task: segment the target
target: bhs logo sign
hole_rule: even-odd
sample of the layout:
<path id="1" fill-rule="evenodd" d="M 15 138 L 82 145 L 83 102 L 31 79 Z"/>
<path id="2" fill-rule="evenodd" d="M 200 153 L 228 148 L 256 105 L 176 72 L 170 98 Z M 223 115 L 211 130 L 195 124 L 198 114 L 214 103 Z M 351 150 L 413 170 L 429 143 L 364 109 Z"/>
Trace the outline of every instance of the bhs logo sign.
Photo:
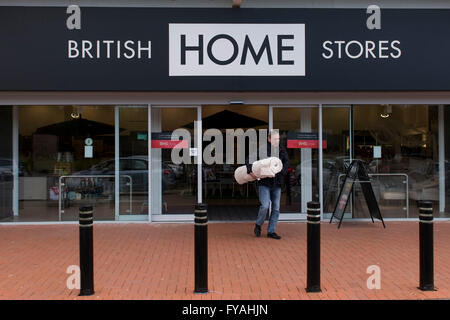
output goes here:
<path id="1" fill-rule="evenodd" d="M 169 24 L 169 76 L 305 76 L 305 24 Z"/>

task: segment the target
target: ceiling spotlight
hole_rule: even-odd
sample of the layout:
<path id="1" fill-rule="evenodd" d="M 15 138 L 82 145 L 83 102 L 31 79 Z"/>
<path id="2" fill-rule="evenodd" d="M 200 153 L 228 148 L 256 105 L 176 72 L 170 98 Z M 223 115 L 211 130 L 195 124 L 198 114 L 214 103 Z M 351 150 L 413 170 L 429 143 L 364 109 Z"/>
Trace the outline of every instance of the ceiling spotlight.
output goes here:
<path id="1" fill-rule="evenodd" d="M 73 119 L 77 119 L 80 118 L 82 111 L 82 106 L 73 106 L 73 113 L 72 111 L 71 116 Z"/>
<path id="2" fill-rule="evenodd" d="M 392 112 L 392 106 L 390 105 L 384 105 L 384 108 L 383 112 L 379 115 L 383 118 L 387 118 L 390 117 L 390 116 Z"/>

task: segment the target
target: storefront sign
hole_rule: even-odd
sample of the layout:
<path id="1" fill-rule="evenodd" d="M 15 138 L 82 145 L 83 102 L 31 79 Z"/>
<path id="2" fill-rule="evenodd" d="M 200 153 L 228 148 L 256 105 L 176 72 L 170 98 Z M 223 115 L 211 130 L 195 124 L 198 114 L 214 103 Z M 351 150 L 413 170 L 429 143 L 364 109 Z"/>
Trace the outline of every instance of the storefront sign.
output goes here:
<path id="1" fill-rule="evenodd" d="M 317 149 L 319 146 L 319 140 L 318 133 L 302 132 L 288 132 L 287 141 L 287 148 L 310 148 Z M 322 143 L 323 149 L 327 149 L 327 141 L 323 138 Z"/>
<path id="2" fill-rule="evenodd" d="M 180 8 L 81 7 L 79 28 L 69 28 L 67 21 L 71 19 L 65 7 L 24 7 L 2 6 L 0 12 L 0 90 L 7 91 L 194 91 L 379 91 L 450 90 L 450 36 L 450 9 L 382 9 L 380 29 L 367 28 L 368 15 L 365 8 L 357 9 L 272 8 L 268 9 Z"/>
<path id="3" fill-rule="evenodd" d="M 163 132 L 157 133 L 153 132 L 151 136 L 152 136 L 151 146 L 152 148 L 167 149 L 181 149 L 188 148 L 188 141 L 186 140 L 173 140 L 171 139 L 172 135 L 172 132 Z"/>
<path id="4" fill-rule="evenodd" d="M 304 24 L 169 24 L 169 76 L 305 76 L 305 29 Z"/>

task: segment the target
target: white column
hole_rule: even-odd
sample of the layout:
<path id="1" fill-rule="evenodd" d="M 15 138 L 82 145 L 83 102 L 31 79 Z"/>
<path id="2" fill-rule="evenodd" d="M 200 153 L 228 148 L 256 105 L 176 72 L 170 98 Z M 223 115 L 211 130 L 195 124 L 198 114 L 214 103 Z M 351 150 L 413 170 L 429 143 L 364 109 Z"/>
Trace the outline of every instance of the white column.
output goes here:
<path id="1" fill-rule="evenodd" d="M 318 162 L 319 170 L 319 195 L 320 209 L 321 221 L 323 218 L 323 205 L 324 207 L 323 200 L 323 146 L 323 137 L 322 116 L 322 104 L 320 104 L 319 107 L 318 128 L 319 128 L 318 132 L 319 136 L 319 164 Z"/>
<path id="2" fill-rule="evenodd" d="M 197 148 L 197 156 L 198 154 L 197 161 L 197 177 L 198 203 L 202 203 L 202 148 L 202 117 L 201 106 L 197 106 L 197 115 L 196 140 L 197 138 L 195 148 Z"/>
<path id="3" fill-rule="evenodd" d="M 120 208 L 120 158 L 119 160 L 120 154 L 120 113 L 119 106 L 115 106 L 115 123 L 114 121 L 115 129 L 115 153 L 114 151 L 115 157 L 115 175 L 114 179 L 115 193 L 115 220 L 119 220 Z"/>
<path id="4" fill-rule="evenodd" d="M 13 122 L 12 132 L 13 148 L 12 152 L 13 160 L 13 197 L 12 201 L 13 205 L 13 215 L 17 217 L 19 214 L 19 125 L 18 110 L 18 106 L 14 105 L 12 110 Z"/>
<path id="5" fill-rule="evenodd" d="M 273 106 L 269 105 L 269 132 L 274 129 L 273 126 Z M 280 128 L 275 128 L 278 129 Z"/>
<path id="6" fill-rule="evenodd" d="M 438 139 L 439 161 L 439 212 L 445 212 L 445 128 L 444 109 L 444 105 L 439 105 L 438 114 Z"/>
<path id="7" fill-rule="evenodd" d="M 148 126 L 147 130 L 148 152 L 148 195 L 147 199 L 148 205 L 148 222 L 152 223 L 152 208 L 151 204 L 152 204 L 151 194 L 152 188 L 151 189 L 152 174 L 152 170 L 151 170 L 153 162 L 152 161 L 152 149 L 151 144 L 152 140 L 151 136 L 152 128 L 152 116 L 151 118 L 152 111 L 151 106 L 149 103 L 147 107 L 148 115 Z"/>
<path id="8" fill-rule="evenodd" d="M 354 117 L 354 109 L 352 105 L 350 105 L 349 108 L 349 154 L 350 164 L 353 160 L 353 139 L 354 125 L 353 121 Z M 350 207 L 350 214 L 352 218 L 353 216 L 353 192 L 351 192 L 350 195 L 349 203 Z M 344 218 L 345 216 L 345 211 L 344 213 Z"/>
<path id="9" fill-rule="evenodd" d="M 162 158 L 162 149 L 155 148 L 151 152 L 151 181 L 149 181 L 151 191 L 152 191 L 150 195 L 151 201 L 149 205 L 151 205 L 151 211 L 153 215 L 158 215 L 162 213 Z M 152 108 L 151 111 L 151 131 L 148 136 L 151 138 L 151 132 L 157 132 L 161 132 L 161 108 Z"/>
<path id="10" fill-rule="evenodd" d="M 352 136 L 353 136 L 352 132 L 353 132 L 352 112 L 352 106 L 349 106 L 348 112 L 349 116 L 348 120 L 349 126 L 349 155 L 350 163 L 353 159 L 352 157 L 353 153 L 352 151 L 353 145 Z"/>
<path id="11" fill-rule="evenodd" d="M 301 151 L 301 212 L 306 214 L 307 208 L 307 202 L 312 201 L 312 172 L 311 153 L 311 149 L 307 148 L 302 148 Z M 301 108 L 300 117 L 300 126 L 301 132 L 311 132 L 311 108 L 307 107 L 308 108 Z"/>

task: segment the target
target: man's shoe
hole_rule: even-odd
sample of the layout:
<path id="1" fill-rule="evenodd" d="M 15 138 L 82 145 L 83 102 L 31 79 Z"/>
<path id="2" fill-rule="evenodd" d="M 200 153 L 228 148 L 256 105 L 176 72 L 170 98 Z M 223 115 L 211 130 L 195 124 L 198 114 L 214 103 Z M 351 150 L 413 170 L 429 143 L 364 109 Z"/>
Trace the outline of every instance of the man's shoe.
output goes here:
<path id="1" fill-rule="evenodd" d="M 254 232 L 257 237 L 260 237 L 261 233 L 261 226 L 260 226 L 256 224 L 255 225 Z"/>
<path id="2" fill-rule="evenodd" d="M 268 232 L 267 237 L 275 239 L 281 239 L 281 236 L 280 236 L 275 233 L 269 233 Z"/>

